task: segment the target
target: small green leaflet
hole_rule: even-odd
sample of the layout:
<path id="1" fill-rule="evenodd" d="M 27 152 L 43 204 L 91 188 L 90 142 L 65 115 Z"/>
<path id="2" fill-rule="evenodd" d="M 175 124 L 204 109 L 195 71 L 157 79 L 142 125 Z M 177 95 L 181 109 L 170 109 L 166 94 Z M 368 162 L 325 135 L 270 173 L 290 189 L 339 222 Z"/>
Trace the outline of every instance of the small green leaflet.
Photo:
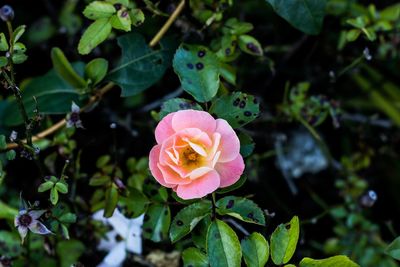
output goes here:
<path id="1" fill-rule="evenodd" d="M 393 258 L 397 260 L 400 260 L 400 237 L 398 237 L 386 248 L 385 252 L 386 254 L 391 256 Z"/>
<path id="2" fill-rule="evenodd" d="M 272 234 L 270 242 L 271 242 L 271 256 L 273 261 L 276 265 L 280 265 L 285 264 L 291 259 L 295 251 L 297 244 L 299 236 L 299 220 L 297 216 L 294 216 L 290 222 L 286 224 L 280 224 L 275 230 Z"/>
<path id="3" fill-rule="evenodd" d="M 350 267 L 359 267 L 359 265 L 350 260 L 347 256 L 340 255 L 338 256 L 334 256 L 326 259 L 316 260 L 309 258 L 304 258 L 300 263 L 299 267 Z"/>
<path id="4" fill-rule="evenodd" d="M 245 237 L 241 242 L 242 252 L 243 250 L 243 256 L 247 266 L 250 267 L 264 267 L 268 260 L 269 256 L 269 246 L 267 241 L 264 236 L 256 232 L 255 232 L 250 235 Z"/>
<path id="5" fill-rule="evenodd" d="M 79 42 L 78 47 L 78 52 L 83 55 L 89 54 L 94 48 L 107 39 L 107 38 L 111 32 L 112 28 L 110 18 L 102 18 L 93 22 L 86 30 L 82 36 Z"/>

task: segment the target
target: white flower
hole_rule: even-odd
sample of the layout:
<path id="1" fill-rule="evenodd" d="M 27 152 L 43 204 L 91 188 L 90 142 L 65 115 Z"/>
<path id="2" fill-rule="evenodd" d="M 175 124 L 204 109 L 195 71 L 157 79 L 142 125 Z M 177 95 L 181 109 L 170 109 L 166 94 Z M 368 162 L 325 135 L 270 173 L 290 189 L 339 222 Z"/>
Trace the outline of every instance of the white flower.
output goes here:
<path id="1" fill-rule="evenodd" d="M 45 212 L 45 210 L 32 210 L 28 212 L 27 210 L 20 210 L 18 215 L 15 217 L 14 224 L 18 231 L 21 237 L 23 243 L 26 236 L 29 230 L 34 233 L 44 235 L 52 233 L 50 232 L 52 231 L 48 230 L 46 226 L 39 221 L 38 222 L 38 218 L 42 216 Z"/>
<path id="2" fill-rule="evenodd" d="M 82 122 L 80 118 L 80 109 L 78 105 L 74 102 L 72 102 L 71 109 L 71 113 L 67 115 L 67 120 L 66 118 L 67 123 L 66 124 L 67 128 L 75 127 L 78 128 L 84 128 L 82 124 Z"/>
<path id="3" fill-rule="evenodd" d="M 102 262 L 96 267 L 116 267 L 121 266 L 126 256 L 126 251 L 138 254 L 142 254 L 142 228 L 144 215 L 134 219 L 128 219 L 116 209 L 111 218 L 103 218 L 104 210 L 100 210 L 93 215 L 93 219 L 104 223 L 111 226 L 112 228 L 100 242 L 98 246 L 98 250 L 104 250 L 109 252 Z"/>

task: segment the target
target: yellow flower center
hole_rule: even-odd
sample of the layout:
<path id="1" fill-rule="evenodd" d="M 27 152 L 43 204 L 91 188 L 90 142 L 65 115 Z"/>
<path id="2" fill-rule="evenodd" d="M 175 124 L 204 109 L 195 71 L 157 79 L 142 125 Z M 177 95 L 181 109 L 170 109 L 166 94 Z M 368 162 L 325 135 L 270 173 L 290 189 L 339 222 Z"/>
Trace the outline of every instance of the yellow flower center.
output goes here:
<path id="1" fill-rule="evenodd" d="M 189 147 L 185 149 L 182 154 L 183 162 L 184 165 L 191 165 L 189 166 L 197 165 L 195 166 L 199 165 L 200 161 L 200 159 L 201 155 L 200 155 L 190 147 Z"/>

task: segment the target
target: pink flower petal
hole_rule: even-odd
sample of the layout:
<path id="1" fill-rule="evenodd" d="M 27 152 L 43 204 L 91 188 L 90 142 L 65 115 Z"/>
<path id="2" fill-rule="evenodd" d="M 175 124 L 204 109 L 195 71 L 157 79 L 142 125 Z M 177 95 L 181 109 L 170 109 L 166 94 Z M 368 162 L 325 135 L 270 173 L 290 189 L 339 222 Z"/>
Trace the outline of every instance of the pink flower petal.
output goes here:
<path id="1" fill-rule="evenodd" d="M 181 176 L 168 166 L 163 166 L 159 164 L 158 163 L 158 168 L 159 168 L 163 176 L 165 182 L 172 185 L 181 184 L 187 184 L 191 182 L 192 181 L 188 178 L 182 178 Z"/>
<path id="2" fill-rule="evenodd" d="M 150 152 L 149 159 L 149 167 L 152 174 L 155 179 L 162 185 L 166 187 L 172 187 L 174 186 L 167 183 L 166 183 L 160 170 L 157 165 L 159 161 L 161 145 L 155 145 Z"/>
<path id="3" fill-rule="evenodd" d="M 161 143 L 169 137 L 172 136 L 175 132 L 172 127 L 172 118 L 174 114 L 175 113 L 170 113 L 161 120 L 157 126 L 155 130 L 155 137 L 158 144 L 163 144 Z"/>
<path id="4" fill-rule="evenodd" d="M 212 135 L 216 128 L 216 122 L 214 118 L 208 113 L 203 111 L 191 110 L 182 110 L 175 113 L 172 119 L 172 128 L 177 132 L 189 128 L 197 128 L 205 132 L 210 136 Z"/>
<path id="5" fill-rule="evenodd" d="M 219 173 L 221 181 L 220 183 L 220 187 L 226 187 L 231 185 L 237 182 L 240 178 L 240 177 L 243 173 L 245 167 L 243 159 L 241 155 L 239 154 L 233 161 L 222 163 L 218 162 L 215 166 L 216 171 Z"/>
<path id="6" fill-rule="evenodd" d="M 178 185 L 176 192 L 179 197 L 183 199 L 189 199 L 200 198 L 205 196 L 215 191 L 219 187 L 220 183 L 220 178 L 218 173 L 214 169 L 203 176 L 193 181 L 189 184 L 185 185 Z"/>
<path id="7" fill-rule="evenodd" d="M 225 120 L 221 119 L 216 119 L 217 125 L 216 132 L 220 133 L 221 135 L 220 145 L 218 149 L 221 153 L 219 160 L 219 162 L 228 162 L 233 160 L 236 159 L 240 151 L 240 142 L 235 132 L 229 124 Z"/>

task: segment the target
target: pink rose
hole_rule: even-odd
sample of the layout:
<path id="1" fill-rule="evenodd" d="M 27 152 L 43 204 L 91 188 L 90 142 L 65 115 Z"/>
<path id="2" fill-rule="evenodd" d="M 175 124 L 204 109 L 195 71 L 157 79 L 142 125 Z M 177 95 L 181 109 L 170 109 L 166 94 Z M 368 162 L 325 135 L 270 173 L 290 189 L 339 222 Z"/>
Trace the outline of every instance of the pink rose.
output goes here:
<path id="1" fill-rule="evenodd" d="M 244 169 L 244 164 L 243 159 L 239 152 L 240 150 L 240 142 L 235 132 L 226 120 L 220 119 L 215 120 L 209 113 L 203 111 L 189 110 L 182 110 L 167 115 L 160 122 L 156 128 L 155 134 L 157 145 L 152 148 L 149 158 L 149 166 L 152 174 L 159 183 L 164 186 L 173 189 L 181 199 L 186 199 L 201 198 L 213 192 L 219 188 L 227 187 L 238 181 Z"/>

